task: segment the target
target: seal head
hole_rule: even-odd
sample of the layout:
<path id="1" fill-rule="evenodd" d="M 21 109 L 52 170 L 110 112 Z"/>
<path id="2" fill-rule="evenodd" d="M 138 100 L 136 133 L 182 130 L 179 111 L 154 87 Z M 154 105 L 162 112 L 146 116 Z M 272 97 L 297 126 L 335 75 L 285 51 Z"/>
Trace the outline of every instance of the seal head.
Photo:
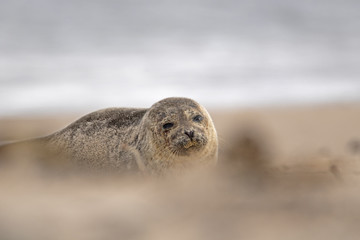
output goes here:
<path id="1" fill-rule="evenodd" d="M 214 165 L 217 160 L 217 136 L 213 122 L 205 108 L 193 100 L 186 98 L 167 98 L 156 103 L 152 106 L 144 117 L 144 127 L 143 131 L 148 133 L 146 138 L 148 143 L 151 143 L 150 150 L 153 156 L 151 161 L 147 163 L 151 166 L 159 165 L 168 168 L 183 166 L 196 163 L 207 164 Z"/>

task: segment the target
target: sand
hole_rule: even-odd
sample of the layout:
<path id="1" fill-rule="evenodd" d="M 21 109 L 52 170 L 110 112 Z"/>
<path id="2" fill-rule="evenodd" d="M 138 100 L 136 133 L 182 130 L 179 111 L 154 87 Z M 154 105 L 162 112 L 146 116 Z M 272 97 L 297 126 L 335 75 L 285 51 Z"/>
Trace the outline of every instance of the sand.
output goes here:
<path id="1" fill-rule="evenodd" d="M 0 169 L 0 239 L 341 239 L 357 239 L 360 233 L 359 222 L 360 150 L 360 103 L 313 106 L 272 107 L 247 109 L 219 109 L 211 111 L 220 139 L 220 156 L 218 168 L 210 172 L 193 172 L 181 177 L 154 178 L 139 176 L 97 176 L 66 174 L 61 175 L 39 169 L 34 170 L 28 165 L 14 169 Z M 10 141 L 46 135 L 60 129 L 79 117 L 62 115 L 64 116 L 33 116 L 0 119 L 0 141 Z"/>

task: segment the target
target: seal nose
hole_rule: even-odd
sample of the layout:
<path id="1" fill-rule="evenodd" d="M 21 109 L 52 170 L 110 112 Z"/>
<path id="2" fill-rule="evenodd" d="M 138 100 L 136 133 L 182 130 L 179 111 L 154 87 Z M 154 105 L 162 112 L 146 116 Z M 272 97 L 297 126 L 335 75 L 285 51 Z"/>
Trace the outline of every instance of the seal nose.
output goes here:
<path id="1" fill-rule="evenodd" d="M 184 133 L 192 140 L 193 140 L 194 136 L 194 131 L 193 130 L 189 131 L 186 131 L 186 129 Z"/>

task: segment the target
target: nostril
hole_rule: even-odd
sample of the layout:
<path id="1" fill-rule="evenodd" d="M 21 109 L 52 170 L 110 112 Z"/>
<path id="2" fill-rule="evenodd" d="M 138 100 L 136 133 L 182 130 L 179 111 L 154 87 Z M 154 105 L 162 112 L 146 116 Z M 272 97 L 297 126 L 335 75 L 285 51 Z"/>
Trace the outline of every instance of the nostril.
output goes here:
<path id="1" fill-rule="evenodd" d="M 192 140 L 194 136 L 194 131 L 185 131 L 185 134 Z"/>

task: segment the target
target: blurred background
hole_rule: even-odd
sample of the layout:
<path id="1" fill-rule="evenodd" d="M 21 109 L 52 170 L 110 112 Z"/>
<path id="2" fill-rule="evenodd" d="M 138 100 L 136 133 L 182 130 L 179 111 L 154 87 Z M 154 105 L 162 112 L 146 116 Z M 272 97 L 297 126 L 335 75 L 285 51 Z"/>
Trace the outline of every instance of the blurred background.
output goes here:
<path id="1" fill-rule="evenodd" d="M 247 106 L 347 102 L 360 101 L 360 70 L 359 66 L 360 46 L 360 2 L 355 0 L 320 0 L 316 1 L 274 0 L 213 1 L 195 0 L 167 1 L 123 0 L 119 1 L 45 0 L 1 0 L 0 8 L 0 117 L 32 114 L 83 113 L 103 107 L 120 106 L 147 107 L 158 100 L 170 96 L 185 96 L 193 98 L 210 108 Z"/>
<path id="2" fill-rule="evenodd" d="M 0 143 L 47 135 L 64 127 L 86 113 L 108 107 L 148 107 L 162 98 L 173 96 L 183 96 L 195 99 L 208 109 L 215 123 L 219 139 L 219 163 L 214 172 L 156 179 L 103 175 L 82 175 L 75 171 L 70 173 L 48 168 L 53 159 L 43 159 L 44 166 L 35 160 L 31 149 L 17 150 L 0 156 L 0 239 L 222 239 L 359 239 L 360 136 L 360 1 L 354 0 L 221 0 L 30 0 L 0 0 Z"/>

